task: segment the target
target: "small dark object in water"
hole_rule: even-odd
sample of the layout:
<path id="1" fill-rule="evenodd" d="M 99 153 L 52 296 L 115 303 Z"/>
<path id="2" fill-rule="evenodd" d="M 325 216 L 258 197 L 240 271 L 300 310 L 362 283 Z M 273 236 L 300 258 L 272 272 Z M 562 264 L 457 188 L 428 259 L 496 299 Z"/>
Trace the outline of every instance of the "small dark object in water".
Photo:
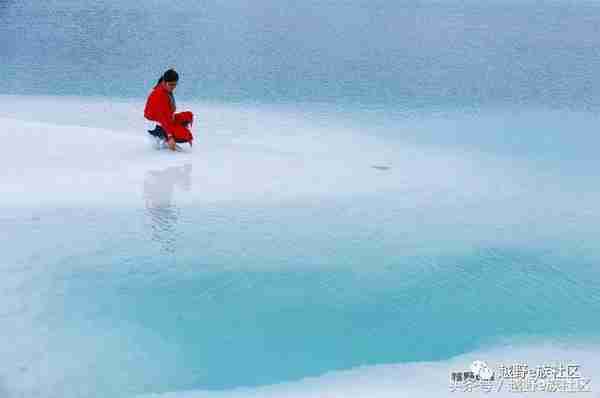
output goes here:
<path id="1" fill-rule="evenodd" d="M 383 171 L 386 170 L 388 170 L 392 167 L 387 166 L 383 166 L 373 165 L 372 168 Z"/>

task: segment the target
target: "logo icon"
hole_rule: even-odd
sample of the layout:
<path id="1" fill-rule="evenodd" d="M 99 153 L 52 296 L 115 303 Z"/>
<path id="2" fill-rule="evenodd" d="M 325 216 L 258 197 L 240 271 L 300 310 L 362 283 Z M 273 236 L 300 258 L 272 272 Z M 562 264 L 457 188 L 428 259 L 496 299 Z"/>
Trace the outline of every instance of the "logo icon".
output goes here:
<path id="1" fill-rule="evenodd" d="M 484 361 L 476 360 L 471 364 L 470 368 L 476 378 L 483 380 L 492 380 L 494 373 L 488 366 Z"/>

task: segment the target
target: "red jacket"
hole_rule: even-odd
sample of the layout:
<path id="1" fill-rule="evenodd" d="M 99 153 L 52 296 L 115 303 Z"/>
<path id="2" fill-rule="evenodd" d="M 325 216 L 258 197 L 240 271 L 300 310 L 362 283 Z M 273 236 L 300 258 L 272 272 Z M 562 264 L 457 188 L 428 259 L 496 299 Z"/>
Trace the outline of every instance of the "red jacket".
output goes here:
<path id="1" fill-rule="evenodd" d="M 175 129 L 174 118 L 175 107 L 172 104 L 168 91 L 159 83 L 153 90 L 147 100 L 144 112 L 145 118 L 158 123 L 169 133 L 172 135 Z"/>
<path id="2" fill-rule="evenodd" d="M 152 91 L 147 100 L 144 112 L 145 118 L 159 123 L 168 134 L 173 136 L 177 142 L 191 142 L 193 137 L 188 127 L 193 123 L 193 116 L 192 112 L 183 112 L 175 114 L 175 106 L 168 92 L 163 86 L 159 84 Z"/>

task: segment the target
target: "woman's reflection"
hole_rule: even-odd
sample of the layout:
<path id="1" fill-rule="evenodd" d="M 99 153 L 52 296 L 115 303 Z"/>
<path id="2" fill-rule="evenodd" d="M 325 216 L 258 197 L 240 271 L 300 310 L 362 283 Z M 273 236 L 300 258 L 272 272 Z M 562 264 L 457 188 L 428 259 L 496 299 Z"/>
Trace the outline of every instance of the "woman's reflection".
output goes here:
<path id="1" fill-rule="evenodd" d="M 154 170 L 147 172 L 144 182 L 144 194 L 146 211 L 150 218 L 152 231 L 152 240 L 160 243 L 163 250 L 171 253 L 175 251 L 175 244 L 177 240 L 175 228 L 179 215 L 179 210 L 173 203 L 173 194 L 176 186 L 183 191 L 190 191 L 191 187 L 191 178 L 192 164 L 187 164 L 183 166 L 174 166 L 161 170 Z"/>

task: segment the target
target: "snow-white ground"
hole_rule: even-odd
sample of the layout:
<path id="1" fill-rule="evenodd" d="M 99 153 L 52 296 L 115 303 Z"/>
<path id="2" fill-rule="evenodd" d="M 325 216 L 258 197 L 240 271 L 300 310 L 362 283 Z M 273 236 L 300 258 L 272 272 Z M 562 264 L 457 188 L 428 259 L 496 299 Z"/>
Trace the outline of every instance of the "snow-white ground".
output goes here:
<path id="1" fill-rule="evenodd" d="M 242 388 L 224 392 L 204 391 L 189 391 L 144 395 L 144 398 L 300 398 L 352 398 L 443 397 L 569 397 L 578 396 L 600 398 L 598 383 L 600 376 L 600 362 L 598 358 L 598 348 L 578 346 L 571 344 L 547 344 L 509 346 L 462 355 L 447 361 L 361 367 L 346 371 L 332 372 L 316 378 L 308 378 L 300 381 L 256 388 Z M 537 381 L 537 390 L 533 390 L 532 384 L 526 387 L 519 383 L 522 379 L 499 378 L 487 384 L 480 382 L 473 383 L 470 391 L 465 389 L 466 384 L 451 382 L 451 373 L 469 371 L 473 362 L 482 359 L 497 376 L 503 372 L 502 366 L 509 369 L 518 365 L 525 365 L 530 369 L 541 367 L 560 368 L 561 365 L 579 365 L 577 377 L 570 379 L 575 383 L 562 390 L 552 390 L 550 379 Z M 536 380 L 528 375 L 527 380 Z"/>
<path id="2" fill-rule="evenodd" d="M 145 172 L 185 164 L 192 164 L 192 189 L 183 200 L 189 203 L 220 201 L 276 201 L 311 196 L 366 194 L 394 190 L 416 195 L 454 190 L 458 186 L 472 187 L 463 196 L 495 193 L 508 195 L 513 181 L 504 177 L 507 165 L 495 160 L 406 144 L 390 143 L 349 128 L 321 115 L 257 106 L 225 106 L 210 104 L 181 104 L 180 109 L 192 109 L 197 119 L 193 129 L 196 138 L 194 147 L 183 153 L 153 150 L 146 132 L 147 125 L 142 116 L 143 102 L 99 99 L 0 96 L 0 137 L 4 143 L 0 148 L 0 166 L 3 189 L 1 201 L 5 206 L 28 206 L 71 203 L 111 205 L 139 203 Z"/>

